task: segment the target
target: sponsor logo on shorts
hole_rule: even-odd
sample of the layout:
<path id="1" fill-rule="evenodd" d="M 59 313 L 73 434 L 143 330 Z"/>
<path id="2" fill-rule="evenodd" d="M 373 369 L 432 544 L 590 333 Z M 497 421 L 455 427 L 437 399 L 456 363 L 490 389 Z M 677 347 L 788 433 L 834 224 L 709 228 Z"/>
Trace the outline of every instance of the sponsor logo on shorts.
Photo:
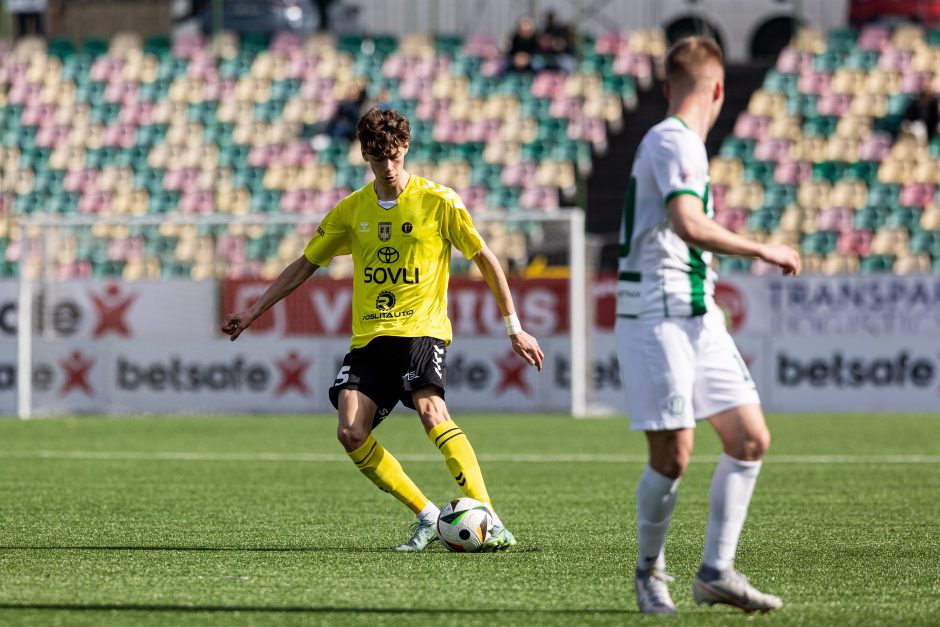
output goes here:
<path id="1" fill-rule="evenodd" d="M 412 381 L 418 378 L 418 374 L 414 371 L 411 371 L 407 373 L 402 377 L 404 381 Z"/>
<path id="2" fill-rule="evenodd" d="M 390 240 L 391 236 L 391 222 L 378 222 L 378 236 L 380 240 L 384 242 Z"/>
<path id="3" fill-rule="evenodd" d="M 395 248 L 388 246 L 380 248 L 377 252 L 377 256 L 380 261 L 387 264 L 395 263 L 400 257 L 399 252 Z"/>
<path id="4" fill-rule="evenodd" d="M 672 393 L 667 400 L 667 409 L 671 415 L 678 417 L 682 415 L 685 409 L 686 402 L 683 395 L 676 393 Z"/>

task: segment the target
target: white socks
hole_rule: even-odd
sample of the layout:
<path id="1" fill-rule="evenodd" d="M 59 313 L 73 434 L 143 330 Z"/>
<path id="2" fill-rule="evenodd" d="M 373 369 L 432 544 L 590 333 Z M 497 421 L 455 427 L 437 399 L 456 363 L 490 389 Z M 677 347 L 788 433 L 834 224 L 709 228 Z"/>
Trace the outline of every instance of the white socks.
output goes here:
<path id="1" fill-rule="evenodd" d="M 417 516 L 420 521 L 427 523 L 436 524 L 440 511 L 438 507 L 433 502 L 428 502 L 428 503 Z"/>
<path id="2" fill-rule="evenodd" d="M 738 542 L 762 463 L 761 461 L 741 461 L 722 453 L 712 481 L 709 497 L 710 507 L 703 559 L 703 565 L 719 571 L 727 571 L 732 567 Z"/>
<path id="3" fill-rule="evenodd" d="M 638 558 L 637 569 L 645 571 L 652 569 L 661 571 L 665 569 L 664 549 L 665 539 L 675 504 L 680 480 L 667 477 L 647 466 L 637 485 Z"/>

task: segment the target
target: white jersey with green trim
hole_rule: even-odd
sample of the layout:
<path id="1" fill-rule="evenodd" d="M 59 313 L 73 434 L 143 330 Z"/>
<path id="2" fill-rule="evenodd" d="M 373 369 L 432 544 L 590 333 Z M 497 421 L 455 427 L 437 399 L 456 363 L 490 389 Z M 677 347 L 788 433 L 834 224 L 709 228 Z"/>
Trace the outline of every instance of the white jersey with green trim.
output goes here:
<path id="1" fill-rule="evenodd" d="M 617 298 L 617 315 L 624 318 L 644 317 L 699 316 L 715 309 L 713 296 L 716 274 L 710 267 L 712 254 L 688 245 L 673 231 L 667 208 L 668 201 L 677 195 L 690 194 L 702 200 L 704 212 L 713 217 L 713 205 L 709 192 L 708 160 L 704 142 L 677 117 L 673 116 L 652 127 L 643 138 L 635 156 L 623 209 L 619 254 Z"/>

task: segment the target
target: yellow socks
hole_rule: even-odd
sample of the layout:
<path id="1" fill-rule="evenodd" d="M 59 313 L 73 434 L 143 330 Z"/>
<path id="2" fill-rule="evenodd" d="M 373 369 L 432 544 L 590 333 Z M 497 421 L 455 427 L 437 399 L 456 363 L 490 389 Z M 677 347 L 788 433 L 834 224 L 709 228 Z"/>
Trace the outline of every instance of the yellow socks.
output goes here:
<path id="1" fill-rule="evenodd" d="M 453 421 L 449 420 L 432 428 L 428 433 L 429 440 L 437 446 L 444 456 L 447 466 L 458 485 L 466 496 L 489 504 L 490 501 L 478 462 L 473 449 L 467 437 Z"/>
<path id="2" fill-rule="evenodd" d="M 364 444 L 348 455 L 362 473 L 380 489 L 391 494 L 407 506 L 416 514 L 420 514 L 429 502 L 415 484 L 405 473 L 399 462 L 377 442 L 375 438 L 370 434 Z"/>

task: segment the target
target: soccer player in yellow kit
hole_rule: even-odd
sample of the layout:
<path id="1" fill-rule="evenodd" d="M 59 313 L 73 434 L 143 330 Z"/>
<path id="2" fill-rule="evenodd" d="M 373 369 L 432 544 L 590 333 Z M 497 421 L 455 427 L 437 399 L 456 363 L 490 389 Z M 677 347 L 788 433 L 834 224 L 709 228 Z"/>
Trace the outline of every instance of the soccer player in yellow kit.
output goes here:
<path id="1" fill-rule="evenodd" d="M 324 218 L 302 256 L 288 266 L 250 309 L 224 316 L 222 329 L 234 341 L 253 321 L 338 255 L 353 254 L 354 269 L 351 348 L 328 394 L 339 415 L 337 437 L 361 472 L 380 489 L 393 495 L 417 515 L 410 539 L 395 549 L 405 551 L 422 550 L 436 538 L 435 525 L 439 511 L 406 474 L 397 460 L 377 442 L 372 432 L 399 401 L 416 410 L 432 443 L 441 451 L 452 476 L 466 496 L 485 502 L 493 512 L 494 529 L 483 550 L 506 549 L 517 542 L 493 510 L 477 459 L 467 437 L 451 419 L 443 398 L 446 380 L 446 348 L 453 336 L 447 313 L 447 289 L 452 245 L 477 265 L 503 313 L 512 347 L 525 361 L 541 370 L 544 356 L 536 340 L 521 329 L 505 275 L 496 259 L 472 224 L 469 214 L 455 191 L 407 172 L 403 167 L 410 140 L 410 122 L 397 111 L 372 109 L 363 116 L 357 127 L 363 157 L 375 174 L 375 181 L 346 197 Z"/>

